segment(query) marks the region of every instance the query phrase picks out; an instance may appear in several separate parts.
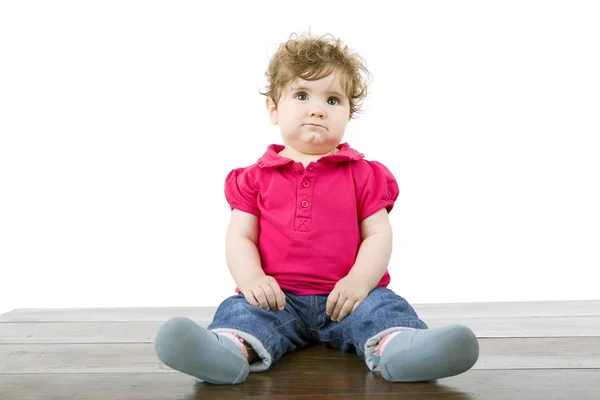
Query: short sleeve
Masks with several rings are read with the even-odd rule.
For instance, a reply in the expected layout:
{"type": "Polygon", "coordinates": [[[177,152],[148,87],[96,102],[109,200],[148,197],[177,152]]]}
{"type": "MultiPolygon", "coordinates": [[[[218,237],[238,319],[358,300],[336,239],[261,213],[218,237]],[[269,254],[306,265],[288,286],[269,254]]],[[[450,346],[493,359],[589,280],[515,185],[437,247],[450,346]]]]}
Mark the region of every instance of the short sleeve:
{"type": "Polygon", "coordinates": [[[359,214],[359,223],[381,209],[385,208],[390,213],[399,194],[399,188],[395,179],[391,172],[381,163],[374,161],[366,161],[370,167],[370,171],[367,177],[362,190],[359,195],[359,202],[358,206],[359,214]]]}
{"type": "Polygon", "coordinates": [[[255,182],[247,168],[239,168],[231,171],[227,176],[225,182],[225,195],[226,199],[229,204],[231,209],[236,209],[259,216],[260,216],[260,211],[257,203],[258,191],[255,182]]]}

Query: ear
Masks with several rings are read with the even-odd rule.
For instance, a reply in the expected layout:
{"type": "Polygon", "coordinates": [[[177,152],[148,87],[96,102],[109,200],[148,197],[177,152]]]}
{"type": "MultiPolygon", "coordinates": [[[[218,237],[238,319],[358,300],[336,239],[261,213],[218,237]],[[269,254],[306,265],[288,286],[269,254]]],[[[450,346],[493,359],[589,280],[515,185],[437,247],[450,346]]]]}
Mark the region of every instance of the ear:
{"type": "Polygon", "coordinates": [[[279,124],[278,123],[278,113],[276,104],[273,101],[269,95],[266,100],[266,105],[268,112],[270,121],[275,125],[279,124]]]}

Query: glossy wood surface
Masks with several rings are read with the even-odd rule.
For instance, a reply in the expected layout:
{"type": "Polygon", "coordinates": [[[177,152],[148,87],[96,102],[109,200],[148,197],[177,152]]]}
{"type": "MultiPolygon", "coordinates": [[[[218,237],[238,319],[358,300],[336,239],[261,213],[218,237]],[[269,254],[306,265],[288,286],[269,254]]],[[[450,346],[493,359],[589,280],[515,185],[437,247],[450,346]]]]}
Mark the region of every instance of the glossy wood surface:
{"type": "Polygon", "coordinates": [[[31,309],[13,311],[0,316],[0,400],[97,399],[261,399],[352,399],[500,399],[504,400],[537,399],[600,399],[600,301],[434,304],[413,305],[421,317],[431,326],[462,322],[471,327],[480,339],[481,356],[473,369],[461,375],[427,383],[389,383],[376,373],[372,373],[356,355],[316,346],[287,355],[267,372],[251,374],[242,385],[220,386],[194,382],[194,378],[176,372],[161,364],[153,353],[152,343],[157,327],[171,316],[184,315],[206,325],[214,313],[215,308],[31,309]]]}

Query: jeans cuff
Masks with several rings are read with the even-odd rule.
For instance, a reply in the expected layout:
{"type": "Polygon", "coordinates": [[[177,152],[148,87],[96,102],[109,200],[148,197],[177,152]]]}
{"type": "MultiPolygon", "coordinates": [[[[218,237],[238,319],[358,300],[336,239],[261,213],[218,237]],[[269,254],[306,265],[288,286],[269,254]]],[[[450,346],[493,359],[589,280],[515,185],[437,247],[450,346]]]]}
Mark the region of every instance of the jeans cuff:
{"type": "Polygon", "coordinates": [[[220,328],[210,330],[216,333],[223,332],[232,332],[239,336],[252,346],[252,347],[257,354],[260,360],[254,363],[249,365],[250,372],[260,372],[265,371],[269,368],[272,363],[272,358],[270,354],[266,349],[262,343],[255,337],[249,334],[235,329],[220,328]]]}
{"type": "Polygon", "coordinates": [[[383,337],[389,333],[399,331],[406,331],[415,330],[415,328],[405,327],[392,327],[387,329],[380,332],[374,336],[368,339],[365,344],[365,361],[370,370],[375,372],[379,370],[379,366],[380,356],[375,354],[376,349],[379,342],[383,337]]]}

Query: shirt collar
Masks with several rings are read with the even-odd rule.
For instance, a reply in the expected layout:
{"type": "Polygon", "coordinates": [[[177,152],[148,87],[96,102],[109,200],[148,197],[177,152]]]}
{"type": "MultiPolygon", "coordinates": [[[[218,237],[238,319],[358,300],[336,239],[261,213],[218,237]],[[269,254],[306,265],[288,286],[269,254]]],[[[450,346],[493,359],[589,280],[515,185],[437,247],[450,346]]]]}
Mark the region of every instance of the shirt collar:
{"type": "MultiPolygon", "coordinates": [[[[258,165],[262,168],[277,168],[283,165],[294,162],[293,160],[283,157],[278,154],[280,152],[285,148],[283,145],[275,144],[270,144],[261,158],[258,159],[258,165]]],[[[343,143],[337,146],[339,152],[337,153],[328,155],[320,158],[318,162],[325,163],[337,163],[351,161],[355,161],[363,158],[365,155],[350,147],[349,143],[343,143]]]]}

